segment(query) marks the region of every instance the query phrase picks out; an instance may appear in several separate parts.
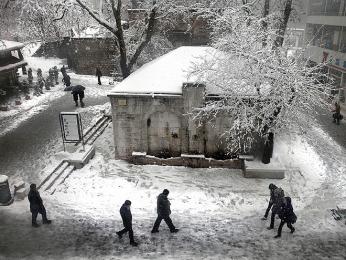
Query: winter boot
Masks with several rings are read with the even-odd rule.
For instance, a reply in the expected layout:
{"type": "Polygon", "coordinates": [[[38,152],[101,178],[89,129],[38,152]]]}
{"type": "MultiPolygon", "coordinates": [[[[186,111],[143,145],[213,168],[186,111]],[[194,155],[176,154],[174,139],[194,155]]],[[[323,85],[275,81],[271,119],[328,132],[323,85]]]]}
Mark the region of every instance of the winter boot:
{"type": "Polygon", "coordinates": [[[38,228],[40,226],[36,223],[32,223],[32,227],[38,228]]]}
{"type": "Polygon", "coordinates": [[[43,224],[51,224],[53,222],[51,220],[47,219],[43,221],[43,224]]]}
{"type": "Polygon", "coordinates": [[[135,247],[138,246],[138,243],[134,241],[131,241],[130,244],[135,247]]]}
{"type": "Polygon", "coordinates": [[[176,233],[180,230],[176,228],[169,231],[172,233],[176,233]]]}
{"type": "Polygon", "coordinates": [[[78,101],[75,101],[75,106],[78,107],[78,101]]]}
{"type": "Polygon", "coordinates": [[[150,232],[153,233],[158,233],[160,231],[158,230],[154,230],[154,229],[150,232]]]}
{"type": "Polygon", "coordinates": [[[116,232],[116,233],[118,236],[120,240],[122,238],[122,234],[120,232],[116,232]]]}
{"type": "Polygon", "coordinates": [[[281,236],[282,235],[277,235],[273,238],[280,238],[281,236]]]}
{"type": "Polygon", "coordinates": [[[290,233],[294,233],[295,232],[295,228],[293,226],[290,233]]]}

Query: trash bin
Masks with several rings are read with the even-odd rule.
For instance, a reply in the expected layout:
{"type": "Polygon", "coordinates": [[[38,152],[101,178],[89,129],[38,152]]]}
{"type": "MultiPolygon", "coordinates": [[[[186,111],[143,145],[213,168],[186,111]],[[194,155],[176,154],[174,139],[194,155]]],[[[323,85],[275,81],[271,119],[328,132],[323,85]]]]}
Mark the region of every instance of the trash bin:
{"type": "Polygon", "coordinates": [[[11,195],[9,187],[8,178],[6,175],[0,175],[0,202],[1,204],[5,204],[9,202],[11,199],[11,195]]]}

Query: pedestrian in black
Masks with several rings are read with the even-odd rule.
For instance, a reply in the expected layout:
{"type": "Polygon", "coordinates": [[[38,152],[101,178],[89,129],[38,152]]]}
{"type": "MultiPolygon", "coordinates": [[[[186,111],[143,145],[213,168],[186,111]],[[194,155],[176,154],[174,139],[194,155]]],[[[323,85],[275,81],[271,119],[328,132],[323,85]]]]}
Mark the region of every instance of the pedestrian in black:
{"type": "Polygon", "coordinates": [[[273,198],[271,212],[271,219],[270,226],[266,229],[270,229],[269,230],[274,228],[275,217],[279,212],[281,206],[282,200],[282,199],[284,196],[284,192],[280,187],[279,189],[278,187],[274,189],[273,194],[273,198]]]}
{"type": "Polygon", "coordinates": [[[341,115],[340,111],[341,113],[341,108],[339,104],[336,101],[335,104],[335,109],[331,111],[336,113],[333,114],[333,122],[337,124],[338,126],[340,123],[341,115]]]}
{"type": "Polygon", "coordinates": [[[116,233],[121,240],[123,234],[127,232],[129,232],[130,245],[131,244],[132,246],[136,246],[139,244],[134,241],[134,237],[132,227],[132,216],[130,208],[131,204],[131,201],[127,200],[125,202],[120,209],[120,214],[123,222],[124,228],[123,230],[116,232],[116,233]]]}
{"type": "Polygon", "coordinates": [[[270,198],[269,203],[263,218],[262,219],[262,220],[266,220],[268,216],[269,212],[273,205],[274,197],[274,191],[277,187],[277,186],[271,183],[269,186],[270,194],[270,198]]]}
{"type": "Polygon", "coordinates": [[[66,73],[66,69],[64,65],[63,64],[63,68],[62,66],[60,70],[64,78],[66,76],[64,75],[68,75],[66,73]]]}
{"type": "Polygon", "coordinates": [[[31,184],[30,187],[30,191],[28,195],[28,199],[30,203],[30,210],[32,214],[32,226],[35,227],[39,227],[36,220],[37,218],[38,213],[40,213],[42,216],[42,220],[43,224],[51,224],[51,220],[47,219],[46,212],[46,210],[43,204],[43,202],[41,198],[39,193],[36,188],[36,184],[31,184]]]}
{"type": "Polygon", "coordinates": [[[290,227],[291,233],[295,232],[295,228],[291,225],[295,223],[297,218],[295,214],[294,213],[290,197],[285,197],[281,199],[282,201],[278,214],[281,220],[278,230],[278,234],[274,237],[277,238],[281,237],[282,228],[286,222],[289,229],[290,227]]]}
{"type": "Polygon", "coordinates": [[[98,78],[98,85],[102,85],[101,82],[102,73],[99,67],[97,67],[96,70],[96,75],[98,78]]]}
{"type": "Polygon", "coordinates": [[[84,87],[81,85],[77,85],[72,87],[72,91],[71,94],[73,94],[73,98],[75,102],[76,108],[78,105],[78,96],[80,101],[81,107],[82,107],[86,106],[85,105],[83,101],[84,95],[84,93],[85,87],[84,87]]]}
{"type": "Polygon", "coordinates": [[[165,188],[162,193],[158,196],[157,201],[157,212],[158,216],[155,222],[152,230],[151,233],[155,233],[159,232],[159,227],[162,220],[164,220],[172,233],[175,233],[179,231],[179,229],[176,229],[172,222],[171,218],[170,217],[171,212],[170,207],[170,200],[169,202],[168,197],[169,191],[165,188]]]}
{"type": "Polygon", "coordinates": [[[64,76],[62,80],[63,82],[66,87],[70,87],[71,85],[71,83],[70,76],[66,74],[64,74],[64,76]]]}

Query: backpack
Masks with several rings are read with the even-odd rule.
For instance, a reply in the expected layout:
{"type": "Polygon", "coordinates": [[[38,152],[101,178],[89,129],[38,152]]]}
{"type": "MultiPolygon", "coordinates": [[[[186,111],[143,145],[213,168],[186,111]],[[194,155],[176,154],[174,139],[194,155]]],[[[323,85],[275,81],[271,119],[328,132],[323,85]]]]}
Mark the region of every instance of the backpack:
{"type": "Polygon", "coordinates": [[[297,221],[297,217],[293,210],[293,207],[291,202],[291,198],[289,197],[285,197],[286,202],[286,206],[287,208],[292,209],[291,219],[291,223],[293,224],[297,221]]]}

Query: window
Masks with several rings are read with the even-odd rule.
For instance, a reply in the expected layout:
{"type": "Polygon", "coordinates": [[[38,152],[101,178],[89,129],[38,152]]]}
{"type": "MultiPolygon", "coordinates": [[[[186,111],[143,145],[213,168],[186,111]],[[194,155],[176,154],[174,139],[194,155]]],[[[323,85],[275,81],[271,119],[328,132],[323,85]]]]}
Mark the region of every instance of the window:
{"type": "Polygon", "coordinates": [[[325,14],[328,16],[338,16],[339,14],[341,2],[341,0],[328,0],[327,2],[325,14]]]}
{"type": "Polygon", "coordinates": [[[346,53],[346,27],[343,27],[342,32],[340,37],[340,41],[339,50],[341,52],[346,53]]]}

